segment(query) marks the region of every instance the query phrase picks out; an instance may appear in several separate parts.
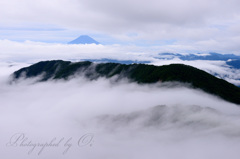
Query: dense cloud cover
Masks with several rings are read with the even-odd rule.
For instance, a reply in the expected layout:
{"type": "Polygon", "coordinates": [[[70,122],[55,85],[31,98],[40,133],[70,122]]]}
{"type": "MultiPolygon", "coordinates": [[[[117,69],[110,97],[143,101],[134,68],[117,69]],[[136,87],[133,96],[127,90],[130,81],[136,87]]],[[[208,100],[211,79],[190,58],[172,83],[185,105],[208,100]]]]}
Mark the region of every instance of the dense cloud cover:
{"type": "MultiPolygon", "coordinates": [[[[24,66],[32,64],[40,61],[47,60],[55,60],[60,59],[64,60],[77,61],[89,59],[101,60],[102,59],[109,59],[123,61],[123,60],[136,61],[146,61],[154,65],[163,65],[175,63],[180,63],[192,66],[203,70],[218,77],[222,78],[236,85],[240,85],[240,76],[239,69],[230,68],[226,63],[226,61],[197,60],[191,61],[185,61],[173,56],[173,58],[169,59],[165,56],[163,56],[158,52],[167,52],[171,51],[176,52],[176,50],[158,47],[154,48],[144,47],[129,46],[115,45],[94,45],[96,44],[80,45],[54,44],[35,42],[27,41],[23,43],[6,40],[0,40],[0,61],[4,63],[8,63],[9,65],[13,65],[17,62],[24,66]]],[[[206,55],[207,53],[202,54],[197,54],[201,56],[206,55]]],[[[183,55],[188,53],[182,53],[183,55]]]]}
{"type": "Polygon", "coordinates": [[[168,83],[155,85],[140,85],[123,80],[118,83],[103,78],[90,82],[82,77],[78,77],[68,81],[51,81],[40,83],[34,83],[34,79],[23,80],[17,83],[8,84],[9,75],[14,66],[16,70],[18,65],[8,67],[5,63],[0,66],[6,71],[1,77],[0,99],[1,101],[0,123],[1,133],[0,144],[2,157],[7,158],[103,158],[142,158],[162,156],[166,158],[217,158],[224,159],[228,157],[235,159],[239,158],[239,146],[240,134],[239,130],[240,110],[238,106],[224,101],[218,98],[198,90],[193,90],[187,85],[168,83]],[[46,147],[41,151],[42,147],[37,145],[33,150],[33,146],[20,146],[21,142],[25,139],[25,144],[31,141],[32,144],[41,143],[49,143],[55,138],[53,144],[64,138],[57,147],[50,146],[46,147]],[[63,144],[70,138],[73,138],[67,143],[73,145],[67,150],[68,146],[63,144]],[[87,136],[85,140],[81,139],[87,136]]]}
{"type": "Polygon", "coordinates": [[[1,17],[0,29],[1,39],[23,40],[68,42],[72,40],[81,34],[87,34],[96,35],[97,41],[109,43],[115,41],[130,44],[150,45],[165,46],[176,49],[179,51],[184,50],[211,51],[221,51],[239,53],[239,44],[240,34],[239,30],[240,22],[240,12],[239,7],[240,5],[238,0],[214,0],[210,1],[206,0],[171,0],[167,1],[159,0],[144,0],[140,1],[132,0],[124,0],[118,1],[104,0],[100,1],[96,0],[43,0],[36,2],[29,0],[10,0],[0,2],[0,19],[1,17]]]}
{"type": "Polygon", "coordinates": [[[240,1],[236,0],[170,0],[166,1],[158,0],[123,0],[119,1],[105,0],[43,0],[39,1],[25,0],[6,0],[0,2],[0,107],[0,158],[23,159],[37,158],[51,159],[58,158],[77,159],[81,158],[98,159],[114,158],[127,159],[165,158],[170,159],[239,159],[240,135],[240,110],[239,106],[222,100],[217,97],[207,94],[200,90],[192,89],[188,84],[174,83],[164,83],[149,85],[140,85],[124,80],[117,83],[103,78],[93,81],[89,81],[82,77],[77,77],[68,81],[51,81],[36,83],[36,79],[23,79],[15,83],[9,82],[11,73],[21,68],[43,60],[53,60],[57,59],[75,61],[90,59],[99,60],[103,59],[145,61],[155,65],[164,65],[174,63],[181,63],[193,66],[225,79],[240,86],[240,74],[239,69],[230,68],[225,61],[211,61],[207,60],[185,61],[178,58],[164,59],[159,53],[169,52],[174,53],[207,53],[211,51],[239,54],[240,29],[240,1]],[[96,35],[96,40],[110,45],[70,45],[57,43],[69,42],[81,34],[96,35]],[[33,41],[55,42],[54,43],[34,42],[33,41]]]}

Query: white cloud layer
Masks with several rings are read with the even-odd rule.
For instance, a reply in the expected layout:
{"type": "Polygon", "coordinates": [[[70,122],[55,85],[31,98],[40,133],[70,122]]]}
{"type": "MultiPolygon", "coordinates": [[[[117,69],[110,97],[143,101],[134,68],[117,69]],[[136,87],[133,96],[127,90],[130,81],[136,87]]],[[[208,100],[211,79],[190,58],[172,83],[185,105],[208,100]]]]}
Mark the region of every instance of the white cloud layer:
{"type": "MultiPolygon", "coordinates": [[[[54,44],[35,42],[27,41],[22,43],[20,42],[15,42],[7,40],[0,40],[0,61],[4,63],[8,62],[8,65],[17,65],[22,64],[19,66],[26,66],[26,62],[29,65],[40,61],[47,60],[58,60],[56,59],[75,61],[90,59],[103,59],[105,58],[117,60],[147,61],[154,65],[167,65],[173,63],[180,63],[192,66],[206,71],[210,73],[226,80],[237,85],[240,85],[240,75],[239,70],[235,69],[229,68],[224,61],[210,61],[204,60],[188,61],[184,61],[177,58],[171,60],[159,59],[159,57],[164,58],[160,55],[158,55],[159,51],[162,52],[170,52],[168,51],[178,52],[169,48],[155,47],[155,48],[131,46],[115,45],[97,45],[93,44],[87,45],[80,45],[54,44]]],[[[17,70],[12,69],[12,72],[17,70]]]]}
{"type": "Polygon", "coordinates": [[[22,43],[5,40],[0,40],[0,131],[0,158],[35,159],[69,158],[73,159],[86,158],[94,159],[98,158],[141,159],[157,157],[172,159],[180,158],[189,159],[224,159],[228,158],[239,159],[240,135],[240,110],[239,106],[229,103],[209,94],[180,85],[171,89],[172,83],[161,85],[139,85],[122,81],[116,85],[105,79],[101,79],[90,82],[80,77],[69,81],[50,81],[43,83],[33,83],[32,79],[9,85],[9,75],[20,68],[42,60],[54,60],[58,59],[76,61],[84,59],[97,59],[108,58],[120,60],[149,61],[155,65],[163,65],[173,63],[182,63],[196,67],[224,78],[235,84],[240,84],[240,71],[229,68],[223,61],[183,61],[179,59],[165,60],[156,58],[159,52],[184,52],[188,50],[199,52],[215,51],[239,54],[240,27],[240,2],[236,0],[225,1],[221,0],[170,0],[166,1],[158,0],[123,0],[119,1],[103,0],[47,0],[36,1],[28,0],[6,0],[0,2],[0,38],[33,39],[54,39],[62,37],[68,37],[64,31],[83,32],[110,36],[126,43],[142,43],[155,41],[156,47],[138,47],[134,45],[68,45],[54,43],[50,44],[38,42],[26,41],[22,43]],[[24,133],[26,142],[39,143],[49,142],[53,139],[59,140],[64,137],[63,141],[58,147],[46,147],[39,156],[41,146],[35,147],[33,152],[29,153],[33,146],[22,146],[8,143],[16,138],[18,133],[24,133]],[[93,139],[85,146],[79,148],[78,141],[87,142],[86,140],[80,140],[87,133],[93,134],[93,139]],[[64,144],[69,138],[72,145],[64,156],[63,153],[68,146],[64,144]]]}
{"type": "MultiPolygon", "coordinates": [[[[211,51],[215,50],[220,51],[239,53],[239,42],[240,34],[239,30],[240,20],[239,0],[214,0],[210,1],[206,0],[171,0],[167,1],[159,0],[144,0],[140,1],[132,0],[124,0],[118,1],[104,0],[100,1],[96,0],[50,0],[52,1],[43,0],[36,2],[29,0],[9,0],[0,2],[0,15],[2,30],[2,36],[6,38],[13,38],[12,35],[4,35],[8,28],[19,28],[19,30],[24,30],[24,28],[37,28],[48,29],[48,26],[56,26],[76,33],[76,31],[94,34],[108,35],[114,38],[130,43],[138,42],[144,40],[151,42],[157,40],[156,45],[161,45],[169,42],[172,48],[181,47],[177,49],[186,49],[202,51],[211,51]]],[[[58,34],[62,34],[62,38],[71,39],[66,36],[64,30],[59,31],[58,28],[55,36],[53,32],[49,33],[39,31],[27,33],[23,32],[22,36],[28,39],[37,40],[38,36],[42,41],[46,36],[46,41],[53,39],[61,38],[58,34]],[[36,38],[32,37],[35,32],[36,38]]],[[[71,34],[72,38],[79,36],[71,34]]]]}
{"type": "MultiPolygon", "coordinates": [[[[238,150],[240,137],[239,132],[240,109],[236,105],[223,101],[218,98],[198,90],[195,90],[181,86],[170,89],[171,83],[164,85],[139,85],[123,81],[117,84],[113,84],[109,80],[103,79],[90,82],[82,78],[77,78],[66,82],[62,81],[51,81],[43,83],[31,84],[32,80],[25,80],[13,85],[9,85],[2,79],[9,77],[6,75],[1,77],[0,99],[1,103],[0,110],[0,127],[1,131],[0,146],[0,153],[3,158],[50,158],[93,158],[144,158],[148,157],[159,156],[171,159],[176,157],[190,159],[204,158],[208,159],[215,158],[224,159],[229,156],[233,159],[238,159],[240,154],[238,150]],[[34,143],[50,142],[55,136],[57,141],[64,137],[64,143],[68,138],[72,138],[71,142],[72,146],[65,155],[62,154],[66,148],[62,143],[57,147],[47,147],[38,155],[41,147],[36,147],[32,153],[28,154],[31,149],[31,146],[26,147],[20,146],[20,138],[15,146],[6,146],[10,141],[11,137],[17,133],[25,133],[26,138],[34,143]],[[94,134],[93,143],[83,147],[78,147],[78,141],[81,136],[87,133],[94,134]],[[158,107],[153,106],[166,105],[158,107]]],[[[16,136],[11,139],[16,142],[16,136]]]]}

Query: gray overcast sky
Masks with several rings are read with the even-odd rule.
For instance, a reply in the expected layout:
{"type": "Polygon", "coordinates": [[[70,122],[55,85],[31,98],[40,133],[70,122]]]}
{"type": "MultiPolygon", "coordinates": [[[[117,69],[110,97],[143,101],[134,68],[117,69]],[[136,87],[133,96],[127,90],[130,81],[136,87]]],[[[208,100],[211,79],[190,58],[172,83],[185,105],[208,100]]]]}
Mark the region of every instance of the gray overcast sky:
{"type": "Polygon", "coordinates": [[[236,0],[170,0],[166,1],[160,0],[90,0],[43,0],[39,1],[25,0],[5,0],[0,2],[0,39],[21,40],[29,40],[51,42],[62,42],[70,40],[82,34],[88,34],[93,36],[98,40],[107,43],[118,43],[144,45],[170,45],[180,49],[211,50],[218,49],[227,52],[237,52],[240,48],[239,42],[240,40],[240,1],[236,0]]]}

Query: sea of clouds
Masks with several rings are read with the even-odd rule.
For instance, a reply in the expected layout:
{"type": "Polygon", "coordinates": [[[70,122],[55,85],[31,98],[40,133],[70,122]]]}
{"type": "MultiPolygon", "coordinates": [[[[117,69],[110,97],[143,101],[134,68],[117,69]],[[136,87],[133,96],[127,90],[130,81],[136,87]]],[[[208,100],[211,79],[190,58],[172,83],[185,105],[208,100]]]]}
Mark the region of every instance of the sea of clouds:
{"type": "Polygon", "coordinates": [[[29,64],[19,63],[15,63],[9,66],[9,63],[1,63],[0,98],[1,103],[0,108],[0,127],[1,131],[0,144],[0,153],[5,158],[16,158],[20,159],[33,158],[93,158],[91,159],[100,158],[155,158],[160,157],[172,159],[179,158],[190,159],[215,158],[224,159],[229,158],[234,159],[238,159],[240,155],[238,150],[240,145],[240,111],[239,106],[222,100],[215,96],[207,94],[200,90],[192,89],[189,85],[177,83],[168,83],[145,85],[140,85],[123,80],[116,83],[112,80],[102,78],[93,81],[89,81],[83,77],[79,76],[68,81],[59,80],[36,83],[36,79],[23,79],[15,83],[10,83],[12,72],[29,64]]]}
{"type": "Polygon", "coordinates": [[[149,158],[178,159],[240,159],[240,111],[239,106],[222,100],[217,97],[192,88],[189,84],[173,83],[162,83],[150,85],[139,85],[128,81],[124,79],[115,83],[114,80],[101,78],[93,81],[89,81],[83,77],[79,76],[67,81],[49,81],[36,83],[36,79],[22,79],[17,82],[10,82],[12,73],[21,68],[43,60],[60,60],[79,61],[90,59],[99,60],[104,59],[146,61],[155,65],[165,65],[173,63],[181,63],[199,68],[239,86],[240,82],[240,70],[228,66],[225,61],[210,61],[204,60],[184,61],[176,57],[170,60],[162,58],[158,53],[202,53],[207,54],[206,50],[214,52],[239,54],[240,46],[240,0],[194,0],[170,0],[166,1],[152,0],[123,0],[119,1],[105,0],[43,0],[39,1],[25,0],[1,0],[0,5],[0,29],[1,39],[12,39],[20,41],[28,39],[33,41],[18,42],[0,39],[0,158],[7,159],[116,159],[144,159],[149,158]],[[54,43],[32,42],[34,41],[65,42],[82,33],[99,36],[96,40],[110,44],[121,43],[126,45],[71,45],[54,43]]]}
{"type": "MultiPolygon", "coordinates": [[[[87,59],[98,59],[107,58],[119,60],[127,60],[150,61],[151,64],[162,65],[173,63],[182,63],[194,66],[207,71],[237,76],[232,69],[224,65],[224,61],[183,61],[179,59],[166,60],[155,58],[157,53],[132,46],[124,47],[116,45],[112,46],[94,45],[76,45],[50,44],[30,42],[21,43],[6,41],[0,41],[1,50],[0,59],[0,130],[0,154],[5,158],[19,159],[34,158],[69,158],[73,159],[86,158],[132,158],[164,158],[173,159],[177,158],[186,159],[210,159],[215,158],[224,159],[228,158],[238,159],[240,155],[238,150],[240,146],[240,111],[239,106],[225,101],[217,97],[192,88],[189,84],[173,83],[163,83],[147,85],[142,85],[131,83],[126,79],[116,82],[110,79],[101,78],[92,82],[79,75],[68,81],[60,80],[56,81],[38,82],[34,79],[22,79],[17,82],[11,82],[11,75],[14,71],[32,64],[41,60],[48,60],[59,59],[75,61],[87,59]]],[[[235,77],[230,79],[238,82],[235,77]]]]}
{"type": "MultiPolygon", "coordinates": [[[[167,46],[151,47],[142,47],[131,45],[124,46],[120,45],[97,45],[93,44],[83,45],[73,45],[54,43],[45,43],[28,41],[22,42],[17,42],[6,40],[0,40],[0,62],[9,64],[10,66],[18,64],[25,65],[30,65],[37,62],[45,60],[55,60],[59,59],[63,60],[78,61],[93,59],[93,60],[110,59],[121,61],[127,60],[134,61],[146,61],[150,64],[157,65],[167,65],[173,63],[180,63],[192,66],[203,70],[211,74],[224,79],[231,83],[240,86],[240,70],[238,69],[232,68],[226,64],[226,61],[197,60],[191,61],[185,61],[178,58],[177,57],[169,59],[168,57],[161,55],[161,53],[168,52],[176,53],[176,50],[172,49],[167,46]]],[[[180,54],[186,55],[186,52],[180,52],[180,54]]],[[[204,53],[202,54],[206,55],[209,53],[204,53]]]]}

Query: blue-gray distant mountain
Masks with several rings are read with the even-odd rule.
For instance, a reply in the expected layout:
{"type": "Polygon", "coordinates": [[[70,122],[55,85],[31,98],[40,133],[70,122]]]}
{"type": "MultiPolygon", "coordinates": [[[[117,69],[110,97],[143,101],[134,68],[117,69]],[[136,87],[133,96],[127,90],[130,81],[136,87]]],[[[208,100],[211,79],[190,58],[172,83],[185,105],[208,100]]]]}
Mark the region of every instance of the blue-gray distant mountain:
{"type": "Polygon", "coordinates": [[[224,54],[214,53],[213,52],[206,54],[206,55],[198,53],[196,54],[189,54],[185,55],[174,53],[159,53],[159,57],[155,57],[161,59],[165,59],[169,60],[177,57],[178,58],[182,60],[190,61],[199,60],[203,60],[220,61],[225,61],[227,65],[231,66],[231,67],[236,69],[240,69],[240,56],[232,54],[224,54]]]}
{"type": "Polygon", "coordinates": [[[100,63],[113,63],[128,64],[135,64],[133,63],[138,64],[142,64],[140,63],[144,64],[151,63],[151,61],[145,61],[131,60],[119,60],[108,58],[103,58],[101,59],[83,59],[83,61],[97,62],[100,63]]]}
{"type": "Polygon", "coordinates": [[[227,61],[231,59],[236,60],[240,60],[240,56],[239,56],[232,54],[222,54],[210,52],[206,55],[200,54],[201,53],[195,54],[189,54],[185,55],[172,53],[160,53],[159,56],[160,59],[172,59],[176,57],[180,58],[179,59],[188,61],[195,60],[211,60],[216,61],[220,60],[223,61],[227,61]]]}
{"type": "Polygon", "coordinates": [[[236,69],[240,69],[240,60],[234,60],[226,62],[228,65],[236,69]]]}
{"type": "Polygon", "coordinates": [[[69,44],[100,44],[100,43],[87,35],[83,35],[74,40],[68,43],[69,44]]]}

